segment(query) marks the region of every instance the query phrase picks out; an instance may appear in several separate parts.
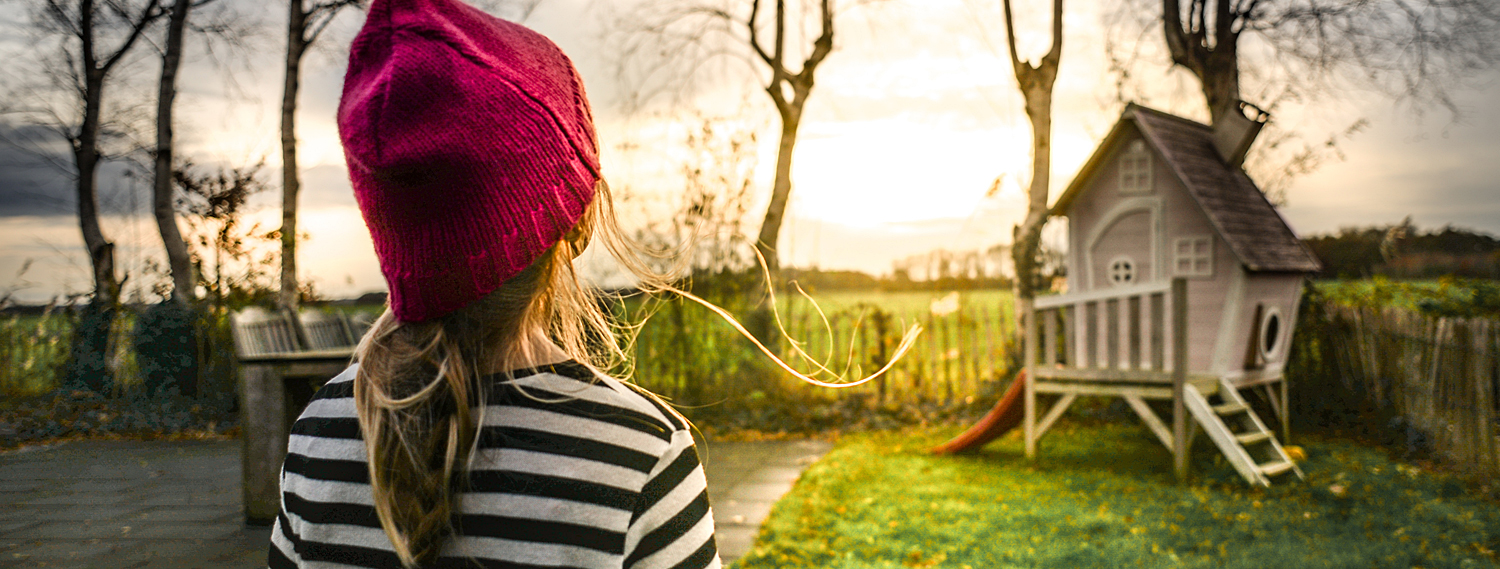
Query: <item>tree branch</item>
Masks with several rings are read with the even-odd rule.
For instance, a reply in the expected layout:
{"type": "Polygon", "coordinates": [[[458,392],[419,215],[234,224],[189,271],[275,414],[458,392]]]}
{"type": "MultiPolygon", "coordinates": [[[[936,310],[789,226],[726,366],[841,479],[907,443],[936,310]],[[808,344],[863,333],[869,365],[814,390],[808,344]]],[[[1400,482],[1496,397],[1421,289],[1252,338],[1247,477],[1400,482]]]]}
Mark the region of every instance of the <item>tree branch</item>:
{"type": "Polygon", "coordinates": [[[1052,23],[1052,47],[1042,60],[1042,67],[1049,67],[1055,71],[1060,61],[1063,39],[1063,0],[1054,0],[1053,6],[1052,23]]]}
{"type": "Polygon", "coordinates": [[[784,63],[785,41],[785,25],[786,15],[785,0],[776,0],[775,11],[775,29],[773,52],[773,66],[778,73],[786,74],[784,63]]]}
{"type": "Polygon", "coordinates": [[[304,45],[312,45],[343,9],[351,6],[358,7],[363,5],[364,0],[331,0],[324,2],[317,3],[307,12],[305,21],[311,23],[308,27],[310,33],[304,37],[304,45]]]}
{"type": "MultiPolygon", "coordinates": [[[[1019,80],[1022,75],[1023,64],[1018,57],[1011,0],[1002,0],[1006,35],[1008,49],[1012,65],[1019,80]]],[[[1030,70],[1030,65],[1025,63],[1024,68],[1030,70]]],[[[1166,0],[1173,3],[1176,0],[1166,0]]]]}
{"type": "Polygon", "coordinates": [[[830,0],[821,0],[821,19],[822,27],[820,36],[814,41],[814,49],[803,65],[803,69],[798,73],[799,79],[806,81],[811,81],[814,69],[830,54],[834,46],[833,14],[830,0]]]}
{"type": "Polygon", "coordinates": [[[152,22],[165,13],[160,10],[160,0],[153,0],[142,7],[139,15],[131,21],[131,30],[129,36],[115,52],[106,58],[105,62],[99,68],[100,72],[107,73],[126,54],[137,40],[141,37],[152,22]]]}
{"type": "MultiPolygon", "coordinates": [[[[749,33],[749,43],[755,53],[768,65],[774,68],[776,65],[772,57],[767,53],[759,42],[756,21],[757,21],[761,0],[753,0],[750,14],[746,23],[749,33]]],[[[726,13],[724,17],[732,20],[726,13]]]]}

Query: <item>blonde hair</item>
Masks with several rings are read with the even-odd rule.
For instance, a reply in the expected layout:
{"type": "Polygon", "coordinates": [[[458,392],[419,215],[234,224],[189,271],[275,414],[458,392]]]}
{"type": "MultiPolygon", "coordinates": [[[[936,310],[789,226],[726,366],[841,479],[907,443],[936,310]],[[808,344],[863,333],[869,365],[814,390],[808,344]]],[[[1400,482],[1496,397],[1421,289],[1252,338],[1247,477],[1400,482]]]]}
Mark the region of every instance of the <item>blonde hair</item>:
{"type": "MultiPolygon", "coordinates": [[[[591,206],[576,228],[522,272],[503,283],[497,290],[454,312],[431,321],[401,323],[388,308],[355,349],[360,365],[354,380],[354,396],[378,518],[401,563],[408,568],[433,564],[450,534],[466,469],[477,445],[480,422],[473,410],[484,408],[485,391],[480,378],[492,372],[509,373],[543,355],[530,352],[537,333],[560,348],[566,357],[594,370],[611,370],[618,377],[630,377],[630,346],[639,327],[620,322],[602,308],[603,294],[581,284],[572,262],[594,238],[637,280],[635,288],[646,293],[670,292],[710,309],[736,329],[780,368],[805,382],[836,389],[864,384],[885,372],[909,349],[920,327],[913,327],[884,368],[858,381],[834,383],[817,380],[792,368],[747,331],[729,312],[671,284],[685,269],[690,256],[681,254],[695,239],[666,251],[647,251],[620,231],[607,184],[600,180],[591,206]],[[653,270],[644,258],[654,258],[665,270],[653,270]]],[[[802,353],[794,341],[792,350],[802,353]]]]}
{"type": "Polygon", "coordinates": [[[537,333],[561,348],[568,358],[595,369],[620,368],[629,359],[615,332],[620,326],[601,308],[599,295],[582,285],[572,263],[597,228],[604,244],[649,288],[663,286],[669,276],[651,271],[633,255],[614,218],[607,186],[601,180],[591,207],[573,232],[546,251],[536,262],[489,294],[452,313],[427,322],[400,322],[388,308],[362,339],[355,353],[360,364],[354,382],[354,400],[366,451],[376,513],[402,564],[408,568],[429,565],[438,558],[445,540],[451,534],[464,472],[475,449],[480,425],[474,409],[483,408],[485,393],[479,378],[491,372],[508,373],[545,355],[531,353],[537,333]]]}

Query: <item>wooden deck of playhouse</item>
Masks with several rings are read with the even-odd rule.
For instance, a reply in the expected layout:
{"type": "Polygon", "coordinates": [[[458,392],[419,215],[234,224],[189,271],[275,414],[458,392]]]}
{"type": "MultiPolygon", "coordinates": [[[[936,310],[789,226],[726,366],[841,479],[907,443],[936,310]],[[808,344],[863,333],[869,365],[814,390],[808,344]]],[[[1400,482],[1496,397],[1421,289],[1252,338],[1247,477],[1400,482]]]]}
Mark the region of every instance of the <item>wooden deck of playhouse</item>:
{"type": "Polygon", "coordinates": [[[1122,397],[1174,456],[1174,469],[1179,480],[1187,477],[1189,449],[1199,430],[1204,431],[1239,473],[1251,484],[1267,486],[1275,476],[1290,473],[1302,478],[1302,471],[1290,460],[1277,439],[1240,395],[1240,389],[1259,387],[1278,416],[1283,438],[1287,436],[1287,388],[1279,370],[1232,377],[1188,372],[1187,281],[1179,278],[1164,282],[1117,287],[1111,289],[1037,298],[1024,309],[1026,384],[1024,431],[1026,456],[1034,459],[1040,438],[1079,396],[1122,397]],[[1172,402],[1171,426],[1162,420],[1147,402],[1153,400],[1172,402]],[[1039,405],[1043,395],[1057,396],[1045,413],[1039,405]]]}

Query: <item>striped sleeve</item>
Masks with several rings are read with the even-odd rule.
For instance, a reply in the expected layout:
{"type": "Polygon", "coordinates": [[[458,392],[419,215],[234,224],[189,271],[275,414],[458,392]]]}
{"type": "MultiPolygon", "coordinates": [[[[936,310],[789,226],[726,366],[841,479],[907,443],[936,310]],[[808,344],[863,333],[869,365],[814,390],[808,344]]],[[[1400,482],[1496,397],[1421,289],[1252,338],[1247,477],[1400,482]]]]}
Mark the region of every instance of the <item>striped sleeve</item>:
{"type": "Polygon", "coordinates": [[[268,569],[295,569],[303,564],[297,550],[297,544],[299,539],[293,530],[284,512],[285,508],[283,506],[283,513],[278,515],[272,530],[267,562],[268,569]]]}
{"type": "Polygon", "coordinates": [[[684,429],[673,432],[670,443],[652,470],[648,481],[643,487],[626,536],[624,567],[628,569],[649,569],[662,568],[685,569],[719,568],[720,563],[714,538],[714,527],[708,501],[706,480],[690,433],[684,429]]]}

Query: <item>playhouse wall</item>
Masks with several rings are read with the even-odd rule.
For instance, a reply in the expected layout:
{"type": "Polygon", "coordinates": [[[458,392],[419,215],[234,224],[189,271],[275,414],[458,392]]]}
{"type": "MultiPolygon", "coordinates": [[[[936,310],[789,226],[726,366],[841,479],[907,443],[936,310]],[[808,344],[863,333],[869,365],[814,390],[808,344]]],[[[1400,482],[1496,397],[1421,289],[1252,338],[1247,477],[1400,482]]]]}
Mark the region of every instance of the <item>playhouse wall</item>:
{"type": "Polygon", "coordinates": [[[1235,333],[1230,344],[1233,348],[1227,356],[1225,372],[1230,374],[1245,369],[1246,358],[1251,346],[1251,341],[1260,341],[1261,323],[1256,321],[1257,304],[1261,306],[1263,313],[1275,311],[1279,316],[1279,329],[1278,339],[1272,351],[1264,355],[1261,363],[1268,369],[1281,369],[1287,357],[1291,335],[1294,330],[1297,306],[1300,299],[1304,275],[1289,273],[1253,273],[1248,276],[1242,301],[1238,311],[1238,322],[1234,327],[1235,333]]]}
{"type": "MultiPolygon", "coordinates": [[[[1223,324],[1227,299],[1237,280],[1243,288],[1249,280],[1234,253],[1214,229],[1206,215],[1158,153],[1152,159],[1153,192],[1141,194],[1121,194],[1118,190],[1118,155],[1111,156],[1095,173],[1088,188],[1074,199],[1068,212],[1070,241],[1070,291],[1079,292],[1111,288],[1110,263],[1120,255],[1130,255],[1137,263],[1138,282],[1155,282],[1176,277],[1172,250],[1177,239],[1184,237],[1208,237],[1211,242],[1212,269],[1209,275],[1188,276],[1189,370],[1196,373],[1218,372],[1215,365],[1221,330],[1233,330],[1223,324]]],[[[1140,134],[1132,130],[1122,136],[1112,152],[1125,147],[1140,134]]],[[[1243,358],[1244,343],[1239,343],[1240,354],[1243,358]]]]}

